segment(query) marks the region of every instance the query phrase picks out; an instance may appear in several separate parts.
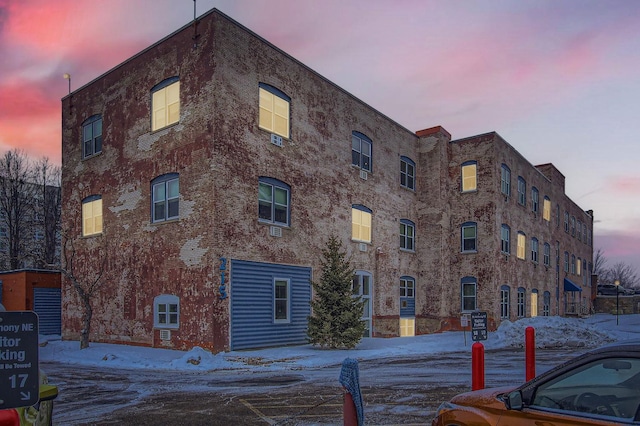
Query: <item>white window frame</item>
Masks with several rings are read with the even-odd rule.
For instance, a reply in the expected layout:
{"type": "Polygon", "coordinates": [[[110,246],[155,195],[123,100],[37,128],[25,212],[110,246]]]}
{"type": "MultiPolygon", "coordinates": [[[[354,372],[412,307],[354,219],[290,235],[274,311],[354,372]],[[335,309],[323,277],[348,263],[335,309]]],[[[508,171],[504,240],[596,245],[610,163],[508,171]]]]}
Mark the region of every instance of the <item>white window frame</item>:
{"type": "Polygon", "coordinates": [[[402,250],[414,252],[415,250],[415,225],[412,221],[405,219],[400,219],[400,249],[402,250]]]}
{"type": "Polygon", "coordinates": [[[415,162],[409,158],[401,155],[400,172],[400,182],[401,186],[410,190],[415,190],[415,162]]]}
{"type": "Polygon", "coordinates": [[[102,234],[103,228],[102,197],[99,195],[95,195],[85,198],[82,202],[82,236],[89,236],[102,234]]]}
{"type": "Polygon", "coordinates": [[[510,287],[506,285],[503,285],[500,290],[500,319],[510,319],[510,287]]]}
{"type": "Polygon", "coordinates": [[[524,318],[526,315],[526,291],[524,288],[520,287],[517,292],[517,317],[520,318],[524,318]]]}
{"type": "Polygon", "coordinates": [[[154,328],[169,329],[178,329],[180,325],[180,300],[178,296],[165,294],[154,297],[154,328]],[[171,310],[173,306],[176,310],[171,310]],[[165,316],[163,321],[163,315],[165,316]],[[162,306],[164,310],[161,309],[162,306]]]}
{"type": "Polygon", "coordinates": [[[102,152],[102,131],[103,123],[101,115],[94,115],[85,120],[82,125],[82,158],[85,159],[93,156],[102,152]]]}
{"type": "Polygon", "coordinates": [[[151,206],[152,204],[151,219],[152,223],[158,223],[179,219],[180,192],[179,175],[175,173],[159,176],[152,181],[152,195],[151,206]],[[163,211],[162,217],[156,216],[160,207],[163,211]],[[172,207],[176,207],[176,214],[171,214],[172,207]],[[164,197],[160,197],[160,191],[162,191],[164,197]],[[174,192],[177,188],[177,194],[174,192]]]}
{"type": "Polygon", "coordinates": [[[531,241],[531,259],[534,263],[538,263],[539,257],[539,243],[538,239],[534,237],[531,241]]]}
{"type": "Polygon", "coordinates": [[[264,83],[259,83],[259,114],[258,123],[260,128],[285,138],[290,138],[290,121],[291,98],[279,89],[264,83]]]}
{"type": "Polygon", "coordinates": [[[472,312],[477,310],[477,279],[474,277],[464,277],[461,281],[461,312],[472,312]],[[467,306],[467,301],[471,301],[471,304],[467,306]],[[467,290],[471,290],[470,294],[467,290]]]}
{"type": "Polygon", "coordinates": [[[352,240],[360,242],[370,243],[372,234],[372,211],[364,206],[358,205],[352,205],[352,240]]]}
{"type": "Polygon", "coordinates": [[[400,297],[411,298],[415,298],[415,279],[411,277],[404,276],[400,278],[400,297]]]}
{"type": "Polygon", "coordinates": [[[461,225],[461,253],[476,253],[478,250],[478,241],[477,222],[466,222],[461,225]],[[473,240],[473,249],[467,249],[465,242],[473,240]],[[465,231],[473,228],[473,237],[467,236],[465,231]]]}
{"type": "Polygon", "coordinates": [[[472,192],[477,191],[477,161],[469,161],[462,164],[461,169],[461,192],[472,192]]]}
{"type": "Polygon", "coordinates": [[[160,130],[179,122],[180,118],[180,82],[177,76],[165,80],[152,88],[151,93],[151,130],[154,131],[160,130]]]}
{"type": "Polygon", "coordinates": [[[537,214],[539,213],[539,191],[536,187],[532,187],[531,191],[532,211],[537,214]]]}
{"type": "Polygon", "coordinates": [[[260,222],[271,223],[275,225],[286,226],[290,226],[291,192],[290,186],[283,182],[272,178],[259,177],[258,206],[258,218],[260,222]],[[283,211],[285,216],[283,221],[281,217],[283,211]],[[284,195],[284,200],[277,194],[284,195]]]}
{"type": "Polygon", "coordinates": [[[550,222],[551,214],[551,201],[546,195],[543,200],[543,219],[548,222],[550,222]]]}
{"type": "Polygon", "coordinates": [[[524,260],[526,256],[526,236],[522,231],[518,231],[517,238],[517,258],[523,260],[524,260]]]}
{"type": "Polygon", "coordinates": [[[372,140],[365,135],[359,132],[353,131],[352,134],[352,165],[358,167],[362,170],[369,172],[372,171],[372,140]]]}
{"type": "Polygon", "coordinates": [[[510,196],[510,186],[511,172],[509,168],[506,164],[502,164],[501,169],[501,190],[502,194],[508,197],[510,196]]]}
{"type": "Polygon", "coordinates": [[[507,224],[502,224],[501,229],[501,253],[506,254],[510,254],[510,228],[507,224]]]}
{"type": "Polygon", "coordinates": [[[290,279],[286,278],[274,278],[273,283],[273,323],[291,323],[291,286],[290,279]],[[286,311],[283,318],[279,307],[284,306],[286,311]],[[284,295],[277,289],[283,285],[285,286],[285,290],[284,295]]]}
{"type": "Polygon", "coordinates": [[[523,206],[527,205],[526,204],[526,182],[523,177],[519,176],[517,181],[518,183],[517,189],[518,193],[518,203],[523,206]]]}
{"type": "Polygon", "coordinates": [[[550,266],[550,259],[551,247],[549,243],[545,243],[544,245],[543,262],[546,267],[550,266]]]}

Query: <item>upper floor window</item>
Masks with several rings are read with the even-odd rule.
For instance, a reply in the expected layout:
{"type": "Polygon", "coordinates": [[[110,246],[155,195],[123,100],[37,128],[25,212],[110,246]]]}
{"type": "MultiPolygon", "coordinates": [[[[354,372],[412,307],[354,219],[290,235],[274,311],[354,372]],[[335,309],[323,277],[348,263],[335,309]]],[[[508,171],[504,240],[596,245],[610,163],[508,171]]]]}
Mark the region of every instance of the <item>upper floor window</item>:
{"type": "Polygon", "coordinates": [[[477,307],[477,281],[475,277],[464,277],[461,281],[461,305],[462,311],[468,312],[471,311],[475,311],[477,307]]]}
{"type": "Polygon", "coordinates": [[[568,233],[570,229],[569,226],[569,213],[566,211],[565,210],[564,217],[564,231],[568,233]]]}
{"type": "Polygon", "coordinates": [[[402,276],[400,279],[400,297],[415,298],[415,282],[414,278],[406,276],[402,276]]]}
{"type": "Polygon", "coordinates": [[[291,98],[277,88],[260,82],[259,87],[259,127],[263,129],[289,139],[290,131],[290,108],[291,98]]]}
{"type": "Polygon", "coordinates": [[[525,289],[521,287],[519,287],[517,293],[517,315],[520,319],[521,318],[525,317],[526,311],[526,296],[525,289]]]}
{"type": "Polygon", "coordinates": [[[103,229],[102,208],[102,199],[100,195],[94,195],[86,198],[82,201],[82,222],[83,226],[82,231],[82,235],[85,236],[93,235],[102,233],[103,229]]]}
{"type": "Polygon", "coordinates": [[[539,192],[537,188],[536,187],[532,187],[531,195],[532,199],[532,210],[535,214],[539,213],[539,192]]]}
{"type": "Polygon", "coordinates": [[[564,272],[567,273],[569,272],[569,254],[566,250],[564,253],[564,272]]]}
{"type": "Polygon", "coordinates": [[[259,220],[280,225],[288,226],[290,217],[290,186],[285,183],[275,179],[266,177],[259,177],[259,220]]]}
{"type": "Polygon", "coordinates": [[[154,327],[159,328],[166,328],[177,329],[179,326],[179,298],[174,295],[163,294],[154,298],[154,327]]]}
{"type": "Polygon", "coordinates": [[[415,243],[415,224],[411,221],[404,219],[400,219],[400,248],[403,249],[413,251],[415,250],[414,241],[415,243]]]}
{"type": "Polygon", "coordinates": [[[87,158],[99,153],[102,151],[102,115],[94,115],[83,122],[82,127],[83,151],[82,158],[87,158]]]}
{"type": "Polygon", "coordinates": [[[577,227],[577,237],[578,241],[582,241],[582,222],[579,220],[577,220],[577,224],[576,229],[577,227]]]}
{"type": "Polygon", "coordinates": [[[371,242],[372,213],[373,211],[362,205],[352,205],[352,239],[356,241],[371,242]]]}
{"type": "Polygon", "coordinates": [[[576,275],[580,276],[581,274],[582,276],[582,261],[580,257],[579,256],[576,260],[576,275]]]}
{"type": "Polygon", "coordinates": [[[510,186],[511,172],[509,168],[509,167],[504,164],[502,164],[501,169],[501,193],[507,196],[510,196],[510,186]]]}
{"type": "Polygon", "coordinates": [[[464,222],[461,227],[461,244],[462,252],[477,252],[477,222],[464,222]]]}
{"type": "Polygon", "coordinates": [[[372,156],[372,141],[368,137],[361,133],[354,131],[352,134],[352,164],[366,171],[371,172],[372,168],[371,166],[372,156]]]}
{"type": "Polygon", "coordinates": [[[415,162],[408,158],[402,155],[400,165],[400,182],[401,186],[411,190],[415,190],[415,162]]]}
{"type": "Polygon", "coordinates": [[[575,236],[576,230],[576,220],[574,216],[571,216],[570,219],[570,225],[571,235],[574,236],[575,236]]]}
{"type": "Polygon", "coordinates": [[[560,205],[558,204],[556,204],[556,225],[559,229],[560,225],[560,211],[561,213],[560,205]]]}
{"type": "Polygon", "coordinates": [[[523,232],[519,231],[517,235],[517,258],[520,259],[525,259],[526,236],[523,232]]]}
{"type": "Polygon", "coordinates": [[[592,241],[591,230],[587,229],[587,243],[590,247],[592,245],[592,241]]]}
{"type": "Polygon", "coordinates": [[[550,244],[545,242],[544,247],[543,262],[545,266],[550,266],[550,244]]]}
{"type": "Polygon", "coordinates": [[[466,192],[473,191],[477,190],[477,161],[469,161],[462,164],[461,170],[462,178],[462,192],[466,192]]]}
{"type": "Polygon", "coordinates": [[[518,185],[517,189],[518,193],[518,203],[523,206],[526,205],[526,182],[523,177],[518,177],[518,185]]]}
{"type": "Polygon", "coordinates": [[[575,255],[571,255],[571,274],[576,274],[576,259],[575,255]]]}
{"type": "Polygon", "coordinates": [[[531,241],[531,260],[536,263],[538,263],[538,239],[534,237],[531,241]]]}
{"type": "Polygon", "coordinates": [[[501,252],[505,254],[510,254],[510,229],[508,225],[503,224],[501,228],[501,252]]]}
{"type": "Polygon", "coordinates": [[[152,131],[158,130],[178,122],[180,118],[180,82],[178,76],[167,79],[153,87],[151,91],[152,95],[152,131]]]}
{"type": "Polygon", "coordinates": [[[273,292],[273,310],[274,314],[273,319],[274,323],[289,323],[290,321],[290,283],[289,279],[281,279],[277,278],[274,279],[273,292]]]}
{"type": "Polygon", "coordinates": [[[179,218],[179,178],[177,172],[160,176],[156,178],[152,181],[152,222],[160,222],[179,218]]]}
{"type": "Polygon", "coordinates": [[[506,285],[502,285],[500,291],[500,319],[509,319],[510,315],[510,287],[506,285]]]}
{"type": "Polygon", "coordinates": [[[543,202],[543,219],[549,222],[550,222],[551,212],[551,202],[549,198],[550,197],[545,196],[543,202]]]}

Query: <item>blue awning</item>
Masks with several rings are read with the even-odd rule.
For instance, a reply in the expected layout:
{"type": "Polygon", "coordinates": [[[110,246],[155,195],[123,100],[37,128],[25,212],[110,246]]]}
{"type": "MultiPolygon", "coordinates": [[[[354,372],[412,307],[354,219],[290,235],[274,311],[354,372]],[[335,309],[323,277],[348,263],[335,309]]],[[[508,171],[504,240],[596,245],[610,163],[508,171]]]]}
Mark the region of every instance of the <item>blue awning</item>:
{"type": "Polygon", "coordinates": [[[566,278],[564,278],[564,291],[567,292],[576,292],[576,291],[580,292],[582,291],[581,287],[574,283],[570,280],[566,278]]]}

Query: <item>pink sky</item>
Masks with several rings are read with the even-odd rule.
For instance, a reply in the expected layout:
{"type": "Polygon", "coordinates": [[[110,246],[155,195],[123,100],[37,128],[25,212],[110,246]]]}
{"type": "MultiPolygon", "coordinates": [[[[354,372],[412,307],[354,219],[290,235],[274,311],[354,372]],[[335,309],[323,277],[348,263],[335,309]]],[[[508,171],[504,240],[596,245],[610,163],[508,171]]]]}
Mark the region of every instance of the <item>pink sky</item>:
{"type": "MultiPolygon", "coordinates": [[[[640,143],[636,142],[640,131],[640,2],[625,0],[503,0],[487,2],[472,0],[325,0],[320,4],[309,0],[197,0],[197,14],[217,8],[353,94],[412,131],[442,124],[456,139],[495,130],[534,164],[553,162],[566,177],[566,194],[586,210],[593,209],[597,223],[594,232],[596,248],[603,248],[610,262],[625,261],[640,270],[640,143]]],[[[17,146],[35,158],[46,156],[58,164],[61,160],[60,99],[67,94],[68,84],[62,74],[71,73],[71,90],[77,89],[142,49],[188,23],[193,17],[193,0],[0,0],[0,152],[17,146]]]]}

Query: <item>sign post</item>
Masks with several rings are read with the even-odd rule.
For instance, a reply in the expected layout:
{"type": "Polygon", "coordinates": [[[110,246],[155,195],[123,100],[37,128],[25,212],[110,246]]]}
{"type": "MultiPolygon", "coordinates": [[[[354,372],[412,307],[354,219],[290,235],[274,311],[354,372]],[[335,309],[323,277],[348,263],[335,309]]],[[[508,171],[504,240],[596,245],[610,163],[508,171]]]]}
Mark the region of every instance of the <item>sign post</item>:
{"type": "Polygon", "coordinates": [[[26,311],[17,311],[13,312],[0,312],[0,409],[14,408],[35,405],[39,400],[39,387],[38,318],[36,312],[26,311]]]}

